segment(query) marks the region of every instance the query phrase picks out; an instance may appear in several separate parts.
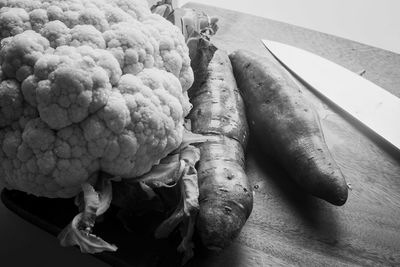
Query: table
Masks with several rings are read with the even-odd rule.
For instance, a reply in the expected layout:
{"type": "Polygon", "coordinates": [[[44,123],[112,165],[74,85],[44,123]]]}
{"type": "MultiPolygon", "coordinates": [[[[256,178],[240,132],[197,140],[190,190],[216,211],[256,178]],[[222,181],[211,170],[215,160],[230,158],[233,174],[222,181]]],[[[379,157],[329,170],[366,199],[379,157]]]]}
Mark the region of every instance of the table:
{"type": "MultiPolygon", "coordinates": [[[[254,152],[249,153],[247,161],[247,171],[255,191],[254,208],[248,221],[234,244],[219,255],[203,255],[192,262],[189,266],[241,266],[292,265],[315,266],[326,265],[330,266],[351,265],[373,266],[382,265],[391,266],[400,264],[400,157],[398,151],[393,151],[367,133],[360,127],[327,106],[310,93],[310,98],[322,117],[322,124],[328,145],[352,188],[347,203],[341,207],[333,206],[323,201],[304,195],[294,183],[287,179],[285,171],[268,159],[256,156],[254,152]]],[[[355,72],[365,70],[364,77],[381,86],[400,98],[400,55],[344,39],[263,18],[203,5],[190,3],[189,6],[218,17],[220,28],[213,41],[221,49],[231,51],[241,48],[260,53],[267,53],[259,40],[265,38],[297,46],[325,57],[355,72]]],[[[4,262],[14,261],[6,266],[52,266],[108,266],[89,255],[80,254],[77,250],[58,247],[56,238],[23,221],[0,205],[2,247],[0,255],[4,262]]]]}

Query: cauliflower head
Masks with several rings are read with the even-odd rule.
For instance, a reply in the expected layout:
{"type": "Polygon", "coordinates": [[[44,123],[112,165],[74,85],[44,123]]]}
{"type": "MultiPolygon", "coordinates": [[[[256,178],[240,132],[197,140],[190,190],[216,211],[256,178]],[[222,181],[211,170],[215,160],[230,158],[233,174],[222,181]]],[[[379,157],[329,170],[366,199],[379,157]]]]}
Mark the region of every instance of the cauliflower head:
{"type": "Polygon", "coordinates": [[[72,197],[81,191],[81,185],[100,170],[125,178],[134,178],[144,174],[182,143],[184,118],[191,108],[186,91],[192,84],[193,78],[187,46],[180,30],[159,15],[152,14],[145,0],[0,0],[0,158],[0,179],[6,187],[45,197],[72,197]]]}

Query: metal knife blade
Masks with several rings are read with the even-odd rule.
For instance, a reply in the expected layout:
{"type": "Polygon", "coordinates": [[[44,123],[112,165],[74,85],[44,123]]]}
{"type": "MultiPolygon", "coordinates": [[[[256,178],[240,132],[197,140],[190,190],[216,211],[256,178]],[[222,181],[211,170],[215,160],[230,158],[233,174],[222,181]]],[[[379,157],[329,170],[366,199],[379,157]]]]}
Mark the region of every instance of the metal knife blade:
{"type": "Polygon", "coordinates": [[[399,98],[373,83],[341,66],[315,54],[292,46],[277,42],[268,40],[261,40],[266,47],[282,65],[292,72],[312,89],[323,96],[363,124],[400,150],[400,100],[399,98]]]}

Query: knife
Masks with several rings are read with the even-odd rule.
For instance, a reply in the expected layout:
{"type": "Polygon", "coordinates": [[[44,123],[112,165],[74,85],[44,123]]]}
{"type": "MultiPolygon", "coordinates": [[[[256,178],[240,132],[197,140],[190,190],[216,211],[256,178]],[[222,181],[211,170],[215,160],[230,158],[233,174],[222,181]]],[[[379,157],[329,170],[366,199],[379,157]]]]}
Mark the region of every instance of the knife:
{"type": "Polygon", "coordinates": [[[268,40],[261,40],[266,47],[278,61],[311,89],[315,93],[322,96],[360,122],[368,128],[383,138],[398,149],[400,149],[400,99],[382,88],[373,83],[341,66],[315,54],[286,44],[268,40]]]}

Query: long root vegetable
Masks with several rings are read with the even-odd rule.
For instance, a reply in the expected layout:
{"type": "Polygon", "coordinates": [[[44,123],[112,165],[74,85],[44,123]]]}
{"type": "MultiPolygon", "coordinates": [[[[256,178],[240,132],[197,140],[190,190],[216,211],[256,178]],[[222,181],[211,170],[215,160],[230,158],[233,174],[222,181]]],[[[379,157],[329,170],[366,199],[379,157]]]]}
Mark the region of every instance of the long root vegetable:
{"type": "Polygon", "coordinates": [[[191,130],[195,133],[210,136],[210,141],[198,145],[201,155],[200,161],[196,165],[199,187],[199,211],[196,228],[202,242],[207,248],[219,250],[229,245],[238,234],[252,211],[253,197],[250,185],[244,170],[245,163],[244,152],[248,137],[248,130],[243,101],[238,90],[228,55],[214,46],[209,41],[211,36],[215,34],[218,29],[217,23],[218,19],[197,11],[185,8],[172,9],[171,1],[161,0],[153,8],[153,12],[161,14],[181,29],[188,47],[195,78],[192,87],[188,92],[193,108],[187,117],[191,122],[191,130]]]}
{"type": "Polygon", "coordinates": [[[272,58],[262,57],[251,52],[243,50],[237,50],[230,55],[235,77],[244,99],[246,107],[246,114],[249,121],[251,136],[256,139],[262,150],[275,157],[288,172],[291,177],[306,191],[335,205],[342,205],[347,201],[348,189],[344,176],[332,156],[326,144],[318,115],[306,98],[292,76],[272,58]]]}
{"type": "Polygon", "coordinates": [[[215,136],[216,141],[210,141],[199,145],[201,156],[197,166],[199,186],[199,201],[200,209],[196,225],[197,231],[203,244],[209,249],[218,250],[228,246],[241,230],[252,210],[253,204],[253,194],[248,179],[244,170],[245,165],[244,152],[248,138],[248,130],[243,101],[238,90],[233,74],[231,64],[227,53],[218,49],[207,41],[200,38],[196,46],[197,50],[191,64],[195,74],[195,83],[188,92],[193,107],[188,117],[191,121],[192,132],[201,134],[215,136]]]}

